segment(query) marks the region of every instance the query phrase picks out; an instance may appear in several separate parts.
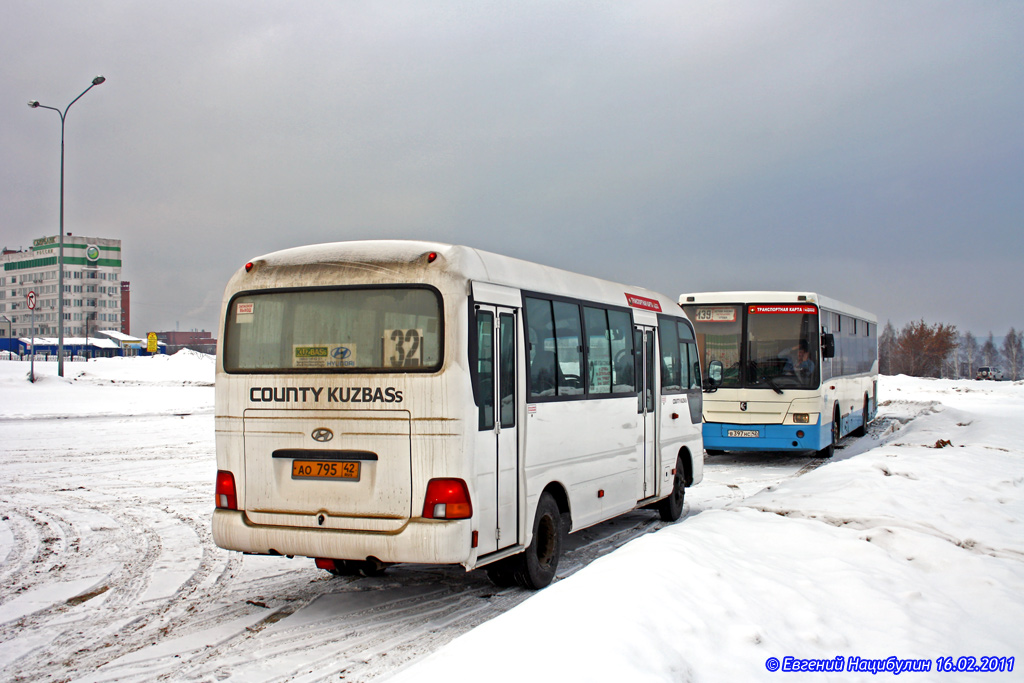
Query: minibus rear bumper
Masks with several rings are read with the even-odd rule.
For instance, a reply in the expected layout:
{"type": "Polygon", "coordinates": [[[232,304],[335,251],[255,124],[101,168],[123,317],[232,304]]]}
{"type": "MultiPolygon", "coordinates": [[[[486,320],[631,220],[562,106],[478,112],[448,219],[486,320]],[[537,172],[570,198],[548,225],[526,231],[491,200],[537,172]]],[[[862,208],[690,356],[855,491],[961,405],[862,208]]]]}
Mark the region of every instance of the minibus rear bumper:
{"type": "Polygon", "coordinates": [[[219,547],[248,553],[290,555],[343,560],[363,560],[372,557],[386,563],[410,562],[432,564],[463,564],[468,566],[473,555],[471,520],[446,520],[412,519],[400,531],[393,533],[358,532],[341,530],[254,525],[247,520],[244,511],[216,509],[213,515],[212,528],[214,541],[219,547]]]}

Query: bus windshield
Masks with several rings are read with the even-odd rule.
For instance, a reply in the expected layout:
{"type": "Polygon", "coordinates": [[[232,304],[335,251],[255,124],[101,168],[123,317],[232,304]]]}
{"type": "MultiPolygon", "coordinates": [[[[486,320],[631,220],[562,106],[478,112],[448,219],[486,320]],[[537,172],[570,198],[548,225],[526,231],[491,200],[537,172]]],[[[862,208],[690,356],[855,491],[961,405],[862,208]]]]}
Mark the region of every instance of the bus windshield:
{"type": "Polygon", "coordinates": [[[761,386],[765,384],[774,389],[787,388],[815,388],[819,385],[820,367],[819,336],[817,332],[817,308],[809,305],[749,305],[748,313],[747,347],[746,351],[747,373],[746,381],[748,386],[761,386]]]}
{"type": "Polygon", "coordinates": [[[698,339],[698,348],[702,358],[702,367],[707,368],[712,361],[719,361],[725,370],[719,387],[736,388],[741,387],[740,360],[742,345],[742,307],[730,305],[715,305],[713,306],[684,306],[685,312],[694,323],[698,339]]]}
{"type": "Polygon", "coordinates": [[[277,373],[434,371],[440,367],[442,356],[442,320],[440,296],[435,290],[421,287],[388,287],[384,288],[341,288],[255,291],[243,293],[232,299],[226,317],[223,347],[224,368],[228,372],[273,372],[277,373]]]}
{"type": "Polygon", "coordinates": [[[811,389],[819,386],[820,370],[820,336],[817,332],[818,310],[813,304],[752,304],[747,306],[735,305],[704,305],[683,307],[695,325],[704,368],[716,360],[722,363],[724,370],[720,388],[764,388],[778,391],[787,388],[811,389]]]}

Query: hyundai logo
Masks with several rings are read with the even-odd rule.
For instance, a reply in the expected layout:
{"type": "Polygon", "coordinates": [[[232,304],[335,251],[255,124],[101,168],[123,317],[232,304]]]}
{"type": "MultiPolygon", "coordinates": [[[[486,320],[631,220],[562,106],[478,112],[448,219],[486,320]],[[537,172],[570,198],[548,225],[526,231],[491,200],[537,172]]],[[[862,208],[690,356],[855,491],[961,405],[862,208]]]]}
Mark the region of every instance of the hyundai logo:
{"type": "Polygon", "coordinates": [[[336,359],[346,360],[350,357],[352,352],[350,348],[345,346],[340,346],[332,349],[332,356],[336,359]]]}
{"type": "Polygon", "coordinates": [[[313,439],[318,442],[327,442],[333,439],[333,433],[330,429],[324,428],[316,428],[311,434],[313,439]]]}

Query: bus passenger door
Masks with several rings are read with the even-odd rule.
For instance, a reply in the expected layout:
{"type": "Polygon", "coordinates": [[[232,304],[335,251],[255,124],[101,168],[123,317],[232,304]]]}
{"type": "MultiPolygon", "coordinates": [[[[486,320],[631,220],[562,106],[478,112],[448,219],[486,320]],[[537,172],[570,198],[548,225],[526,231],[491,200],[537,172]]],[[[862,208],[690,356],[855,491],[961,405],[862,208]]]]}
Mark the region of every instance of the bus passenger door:
{"type": "Polygon", "coordinates": [[[518,510],[517,351],[517,313],[515,309],[479,304],[476,309],[477,373],[478,429],[474,456],[476,460],[476,499],[474,505],[479,511],[479,537],[478,554],[483,555],[518,543],[518,510]]]}
{"type": "Polygon", "coordinates": [[[635,376],[637,380],[639,436],[637,455],[641,465],[637,483],[637,500],[641,500],[657,495],[657,478],[656,419],[655,350],[655,327],[634,326],[635,376]]]}

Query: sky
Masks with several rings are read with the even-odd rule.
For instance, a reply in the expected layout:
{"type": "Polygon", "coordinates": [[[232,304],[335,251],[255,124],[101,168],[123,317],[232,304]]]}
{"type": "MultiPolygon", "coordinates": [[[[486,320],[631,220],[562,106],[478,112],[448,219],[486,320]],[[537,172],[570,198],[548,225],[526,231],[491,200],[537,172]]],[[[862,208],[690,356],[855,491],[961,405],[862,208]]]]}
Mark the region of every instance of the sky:
{"type": "Polygon", "coordinates": [[[222,289],[232,273],[253,257],[290,246],[355,239],[427,239],[472,246],[676,295],[684,292],[747,289],[809,290],[848,302],[900,327],[909,321],[944,322],[979,335],[1024,327],[1024,2],[1010,1],[712,2],[645,1],[273,2],[257,0],[149,2],[5,0],[0,40],[0,247],[30,247],[33,239],[58,233],[61,120],[56,112],[26,107],[30,99],[62,110],[100,73],[108,79],[72,106],[66,120],[65,231],[122,240],[123,278],[132,284],[132,332],[217,328],[222,289]]]}

